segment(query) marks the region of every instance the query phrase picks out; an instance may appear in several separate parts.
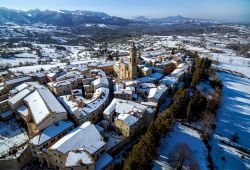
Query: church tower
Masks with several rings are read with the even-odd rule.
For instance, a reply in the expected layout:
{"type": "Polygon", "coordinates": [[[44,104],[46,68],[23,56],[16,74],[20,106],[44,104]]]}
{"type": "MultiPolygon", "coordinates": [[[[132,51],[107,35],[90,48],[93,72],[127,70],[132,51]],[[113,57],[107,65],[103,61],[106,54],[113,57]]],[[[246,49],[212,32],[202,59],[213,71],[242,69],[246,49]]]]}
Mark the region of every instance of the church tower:
{"type": "Polygon", "coordinates": [[[129,78],[134,79],[138,78],[137,77],[137,49],[134,44],[134,41],[133,43],[130,50],[130,54],[129,69],[129,78]]]}

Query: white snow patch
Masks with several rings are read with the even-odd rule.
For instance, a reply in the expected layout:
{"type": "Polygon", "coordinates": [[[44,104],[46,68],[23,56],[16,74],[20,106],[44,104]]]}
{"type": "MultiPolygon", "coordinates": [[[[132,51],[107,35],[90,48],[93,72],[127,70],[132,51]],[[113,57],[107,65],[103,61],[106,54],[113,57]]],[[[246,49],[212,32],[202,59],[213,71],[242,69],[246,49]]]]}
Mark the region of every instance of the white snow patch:
{"type": "Polygon", "coordinates": [[[249,169],[250,165],[250,157],[244,154],[237,149],[236,145],[246,149],[250,149],[250,80],[245,78],[240,78],[240,77],[225,73],[219,73],[220,77],[223,81],[222,100],[220,107],[217,113],[217,121],[216,123],[217,127],[211,141],[212,151],[211,152],[215,167],[219,169],[249,169]],[[225,144],[220,142],[221,141],[232,144],[231,137],[236,133],[239,137],[238,141],[232,146],[229,146],[225,144]]]}
{"type": "Polygon", "coordinates": [[[174,127],[173,128],[173,132],[168,136],[162,139],[161,144],[159,148],[159,157],[154,161],[154,165],[153,169],[157,170],[160,169],[164,169],[169,168],[170,165],[166,162],[170,159],[170,154],[173,150],[177,143],[185,143],[189,146],[195,157],[199,165],[200,169],[207,169],[207,164],[206,160],[207,156],[207,151],[205,146],[198,132],[179,123],[176,123],[174,127]]]}

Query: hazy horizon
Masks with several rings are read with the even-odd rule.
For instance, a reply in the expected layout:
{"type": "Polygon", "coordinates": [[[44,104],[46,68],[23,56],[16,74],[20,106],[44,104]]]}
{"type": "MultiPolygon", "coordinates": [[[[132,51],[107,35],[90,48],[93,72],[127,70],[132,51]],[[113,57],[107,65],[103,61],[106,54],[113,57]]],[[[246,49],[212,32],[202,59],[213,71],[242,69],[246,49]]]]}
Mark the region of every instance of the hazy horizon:
{"type": "Polygon", "coordinates": [[[246,0],[222,0],[218,1],[214,0],[187,0],[153,0],[135,0],[137,1],[129,0],[124,1],[120,0],[75,0],[71,2],[67,0],[1,0],[0,7],[4,7],[9,9],[24,10],[25,11],[35,9],[46,10],[82,10],[104,12],[110,15],[115,16],[126,18],[131,18],[137,16],[142,16],[151,18],[155,18],[181,15],[187,17],[197,18],[204,19],[211,19],[219,21],[230,22],[241,22],[250,23],[250,1],[246,0]]]}

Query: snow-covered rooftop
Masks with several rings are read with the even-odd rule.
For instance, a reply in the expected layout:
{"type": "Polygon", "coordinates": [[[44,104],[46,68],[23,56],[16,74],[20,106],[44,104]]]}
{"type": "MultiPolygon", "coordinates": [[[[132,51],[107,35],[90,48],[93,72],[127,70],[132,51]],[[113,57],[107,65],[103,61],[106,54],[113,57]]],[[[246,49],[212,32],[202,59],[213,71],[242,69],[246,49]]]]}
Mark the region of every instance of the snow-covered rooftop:
{"type": "Polygon", "coordinates": [[[55,77],[56,75],[56,73],[52,73],[54,72],[47,74],[47,77],[55,77]]]}
{"type": "Polygon", "coordinates": [[[32,92],[32,91],[28,89],[25,89],[21,91],[14,96],[9,99],[9,102],[14,105],[16,103],[24,98],[32,92]]]}
{"type": "Polygon", "coordinates": [[[37,89],[40,95],[43,99],[46,104],[50,110],[54,113],[60,114],[61,113],[66,113],[66,111],[56,98],[49,89],[45,88],[41,88],[37,89]]]}
{"type": "Polygon", "coordinates": [[[117,119],[121,120],[126,124],[129,126],[131,126],[136,123],[139,119],[136,117],[130,114],[125,113],[123,114],[119,114],[117,118],[117,119]]]}
{"type": "Polygon", "coordinates": [[[156,87],[158,88],[151,88],[149,91],[148,99],[152,99],[159,100],[161,97],[168,89],[165,85],[160,85],[158,86],[156,87]]]}
{"type": "Polygon", "coordinates": [[[15,93],[20,91],[29,86],[28,85],[27,83],[23,83],[14,88],[10,90],[11,93],[15,93]]]}
{"type": "Polygon", "coordinates": [[[7,86],[8,85],[9,85],[21,82],[27,81],[31,79],[30,77],[20,77],[22,78],[11,79],[13,80],[8,80],[5,82],[7,86]]]}
{"type": "Polygon", "coordinates": [[[41,123],[50,113],[45,103],[37,90],[35,91],[25,98],[24,97],[24,101],[28,104],[31,111],[32,117],[33,115],[34,120],[36,123],[37,124],[41,123]]]}
{"type": "Polygon", "coordinates": [[[147,109],[147,106],[137,103],[130,101],[120,99],[116,98],[114,98],[108,107],[104,110],[104,114],[108,116],[113,113],[115,112],[121,114],[132,112],[135,112],[140,113],[147,109]]]}
{"type": "Polygon", "coordinates": [[[183,74],[184,76],[185,71],[182,69],[175,69],[171,74],[171,76],[174,76],[178,78],[182,76],[183,74]]]}
{"type": "Polygon", "coordinates": [[[160,81],[163,85],[164,84],[168,86],[175,86],[173,85],[177,84],[178,80],[178,79],[179,78],[170,76],[166,76],[160,81]]]}
{"type": "Polygon", "coordinates": [[[68,78],[67,80],[63,80],[55,82],[49,82],[48,85],[52,87],[57,87],[70,85],[71,83],[71,82],[68,78]]]}
{"type": "Polygon", "coordinates": [[[0,118],[4,119],[12,115],[13,113],[13,111],[11,110],[7,110],[9,111],[1,112],[0,114],[0,118]]]}
{"type": "Polygon", "coordinates": [[[60,121],[51,125],[45,129],[38,135],[37,135],[30,140],[30,144],[31,143],[34,145],[41,145],[45,142],[51,139],[74,125],[72,122],[68,121],[60,121]]]}
{"type": "Polygon", "coordinates": [[[65,161],[65,166],[68,167],[79,165],[79,161],[80,162],[85,165],[87,165],[94,164],[94,160],[93,159],[87,152],[83,150],[78,150],[80,151],[70,151],[67,156],[66,163],[65,161]]]}
{"type": "Polygon", "coordinates": [[[101,87],[97,89],[96,90],[93,95],[93,97],[89,100],[82,98],[82,100],[85,104],[82,108],[77,107],[77,102],[70,100],[70,95],[61,96],[58,98],[67,109],[70,113],[75,115],[79,118],[85,117],[86,116],[96,110],[106,102],[108,98],[109,92],[109,88],[101,87]]]}
{"type": "Polygon", "coordinates": [[[59,151],[63,153],[67,153],[71,151],[80,150],[85,150],[89,153],[92,154],[99,150],[101,148],[105,146],[105,142],[102,139],[102,137],[97,129],[94,125],[89,122],[86,122],[74,129],[61,139],[54,144],[50,149],[54,149],[59,151]]]}
{"type": "Polygon", "coordinates": [[[100,77],[96,79],[97,80],[92,81],[92,84],[95,86],[102,85],[100,84],[107,86],[108,88],[109,84],[107,77],[100,77]]]}
{"type": "Polygon", "coordinates": [[[61,81],[67,79],[72,79],[73,80],[78,78],[79,79],[83,79],[83,75],[80,75],[82,74],[78,71],[69,71],[71,72],[66,72],[66,73],[56,78],[57,81],[61,81]]]}
{"type": "Polygon", "coordinates": [[[23,116],[24,117],[28,116],[29,112],[27,107],[24,105],[22,105],[17,108],[17,112],[23,116]]]}

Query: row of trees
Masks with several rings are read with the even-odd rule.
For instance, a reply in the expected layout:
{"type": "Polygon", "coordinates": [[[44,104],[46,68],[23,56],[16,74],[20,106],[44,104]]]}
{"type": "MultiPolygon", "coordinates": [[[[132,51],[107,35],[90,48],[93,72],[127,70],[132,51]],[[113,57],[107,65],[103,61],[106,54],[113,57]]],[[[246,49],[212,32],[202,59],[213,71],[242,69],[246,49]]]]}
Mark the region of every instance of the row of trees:
{"type": "MultiPolygon", "coordinates": [[[[211,152],[211,148],[209,144],[211,133],[216,127],[215,122],[215,113],[219,106],[220,102],[221,90],[223,86],[221,81],[215,73],[210,67],[212,62],[207,58],[200,58],[197,53],[191,55],[195,60],[195,66],[193,74],[191,83],[191,87],[185,86],[187,87],[183,89],[179,89],[176,93],[174,97],[175,102],[173,105],[173,111],[174,117],[185,120],[190,121],[199,120],[201,123],[201,129],[203,141],[208,149],[208,157],[207,157],[209,164],[209,168],[212,169],[214,168],[212,158],[210,152],[211,152]],[[210,94],[211,98],[206,98],[204,94],[195,87],[202,81],[210,82],[211,87],[215,89],[215,92],[212,94],[210,94]]],[[[185,156],[184,152],[188,149],[185,147],[178,146],[177,152],[179,154],[173,153],[171,158],[174,158],[174,163],[178,162],[178,165],[173,164],[171,165],[177,169],[183,165],[185,156]],[[178,152],[182,148],[181,153],[178,152]]],[[[191,159],[190,158],[189,162],[192,169],[196,169],[196,162],[191,159]]]]}
{"type": "Polygon", "coordinates": [[[214,79],[210,80],[210,84],[216,91],[212,99],[208,100],[202,95],[200,91],[196,89],[196,85],[198,85],[201,81],[205,81],[208,80],[209,74],[212,72],[210,68],[211,64],[211,60],[207,58],[201,58],[196,54],[192,55],[195,59],[195,67],[194,72],[192,77],[191,88],[188,88],[180,89],[176,92],[174,96],[173,113],[176,118],[191,120],[195,120],[199,119],[203,117],[203,113],[204,111],[215,112],[219,105],[220,94],[220,90],[221,90],[223,86],[221,81],[220,81],[217,76],[212,78],[214,79]]]}
{"type": "Polygon", "coordinates": [[[209,163],[209,167],[210,169],[214,169],[213,163],[211,155],[211,148],[209,144],[210,137],[212,132],[216,127],[215,122],[215,114],[217,109],[218,109],[220,102],[221,90],[223,86],[222,82],[215,73],[210,67],[211,66],[211,62],[212,61],[207,58],[200,59],[198,55],[196,53],[194,56],[196,64],[195,70],[192,79],[192,89],[191,87],[192,94],[190,98],[190,100],[186,108],[186,116],[187,120],[195,120],[199,119],[201,122],[201,128],[203,140],[206,146],[208,151],[208,155],[207,159],[209,163]],[[206,98],[202,95],[200,91],[196,89],[196,85],[200,83],[200,81],[206,81],[209,79],[207,78],[211,78],[209,80],[211,87],[215,89],[215,91],[211,96],[210,98],[206,98]]]}
{"type": "Polygon", "coordinates": [[[175,117],[177,118],[190,120],[199,117],[201,112],[203,111],[206,106],[206,98],[202,96],[202,94],[197,90],[194,91],[191,97],[189,94],[191,93],[191,90],[187,89],[180,89],[175,93],[174,98],[173,109],[172,111],[175,117]]]}

